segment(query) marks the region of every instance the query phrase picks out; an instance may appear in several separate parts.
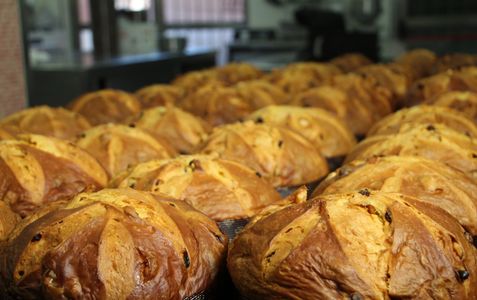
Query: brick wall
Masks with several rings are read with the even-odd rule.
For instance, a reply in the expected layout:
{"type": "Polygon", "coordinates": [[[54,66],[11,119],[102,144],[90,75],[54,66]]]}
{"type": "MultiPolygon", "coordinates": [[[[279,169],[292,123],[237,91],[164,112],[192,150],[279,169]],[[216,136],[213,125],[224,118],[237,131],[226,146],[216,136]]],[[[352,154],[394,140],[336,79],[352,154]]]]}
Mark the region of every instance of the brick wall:
{"type": "Polygon", "coordinates": [[[18,0],[0,0],[0,117],[7,115],[24,107],[26,101],[25,82],[23,63],[23,58],[21,42],[21,31],[19,14],[18,9],[18,0]]]}

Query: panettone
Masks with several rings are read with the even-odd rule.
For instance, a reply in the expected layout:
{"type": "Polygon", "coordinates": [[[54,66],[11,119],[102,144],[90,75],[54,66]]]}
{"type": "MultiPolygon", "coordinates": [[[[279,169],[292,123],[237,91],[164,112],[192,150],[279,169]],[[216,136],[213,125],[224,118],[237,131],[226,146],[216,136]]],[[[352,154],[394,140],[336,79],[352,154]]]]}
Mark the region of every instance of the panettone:
{"type": "Polygon", "coordinates": [[[452,91],[450,92],[446,92],[426,101],[426,104],[430,104],[440,106],[448,107],[459,111],[464,114],[469,118],[477,122],[477,92],[463,91],[452,91]]]}
{"type": "Polygon", "coordinates": [[[198,89],[205,85],[212,83],[219,84],[223,84],[217,77],[215,72],[211,69],[207,69],[207,70],[187,72],[179,76],[174,80],[172,82],[173,85],[181,88],[185,90],[186,95],[194,92],[198,89]]]}
{"type": "Polygon", "coordinates": [[[290,206],[262,218],[244,229],[231,243],[228,258],[228,268],[234,283],[247,299],[421,299],[477,299],[477,251],[468,239],[463,229],[452,216],[437,207],[400,194],[362,191],[356,193],[321,196],[304,203],[290,206]]]}
{"type": "Polygon", "coordinates": [[[451,91],[470,91],[477,92],[477,67],[466,67],[455,70],[451,70],[418,80],[410,88],[406,100],[406,104],[409,106],[423,103],[443,93],[451,91]]]}
{"type": "Polygon", "coordinates": [[[110,177],[124,171],[131,166],[154,159],[158,159],[169,158],[175,154],[174,150],[164,142],[160,142],[151,135],[140,129],[118,124],[104,124],[92,128],[82,133],[76,141],[76,144],[97,159],[108,173],[110,177]]]}
{"type": "Polygon", "coordinates": [[[414,124],[442,124],[461,133],[477,138],[477,125],[463,114],[450,108],[439,106],[419,105],[409,108],[400,110],[382,119],[373,125],[373,126],[367,133],[368,136],[384,134],[388,135],[399,132],[402,126],[407,125],[410,127],[414,124]]]}
{"type": "Polygon", "coordinates": [[[464,53],[451,53],[453,54],[448,54],[441,57],[438,57],[434,65],[433,70],[434,73],[439,73],[445,71],[449,69],[454,69],[469,66],[473,66],[477,65],[477,55],[464,53]]]}
{"type": "Polygon", "coordinates": [[[185,90],[181,87],[172,85],[164,84],[155,84],[142,88],[135,92],[135,95],[141,104],[142,109],[153,108],[151,107],[170,105],[175,105],[183,98],[185,94],[185,90]]]}
{"type": "Polygon", "coordinates": [[[89,123],[84,117],[77,113],[61,108],[56,108],[45,106],[39,106],[19,111],[0,120],[0,131],[2,129],[11,135],[15,135],[23,133],[39,134],[64,139],[72,139],[79,133],[91,127],[89,123]]]}
{"type": "Polygon", "coordinates": [[[20,218],[18,214],[17,214],[12,211],[7,203],[3,201],[0,201],[0,242],[5,239],[6,239],[9,233],[13,230],[15,226],[19,221],[20,218]]]}
{"type": "Polygon", "coordinates": [[[408,124],[402,127],[400,132],[390,135],[377,135],[369,137],[358,144],[348,155],[345,162],[349,162],[358,159],[364,159],[376,156],[388,156],[392,155],[405,156],[419,156],[444,163],[462,171],[472,178],[477,179],[477,143],[472,137],[458,132],[440,124],[421,124],[417,125],[413,124],[408,124]]]}
{"type": "Polygon", "coordinates": [[[22,216],[30,214],[45,203],[68,199],[83,191],[102,189],[107,183],[107,174],[98,162],[86,152],[70,142],[40,135],[20,135],[17,140],[10,140],[0,141],[0,200],[9,204],[12,210],[22,216]]]}
{"type": "Polygon", "coordinates": [[[12,234],[0,250],[0,291],[2,295],[25,299],[183,299],[199,295],[210,288],[225,259],[227,240],[213,221],[189,206],[184,202],[129,189],[121,190],[105,190],[95,193],[82,193],[67,204],[32,220],[27,219],[12,234]]]}
{"type": "Polygon", "coordinates": [[[289,104],[300,106],[317,108],[321,108],[334,114],[351,129],[355,135],[364,135],[372,125],[378,118],[375,117],[367,106],[356,97],[349,97],[348,93],[336,87],[325,85],[297,94],[289,104]]]}
{"type": "Polygon", "coordinates": [[[336,66],[346,73],[354,71],[364,66],[372,64],[372,61],[368,58],[362,54],[358,53],[347,53],[334,58],[328,62],[336,66]]]}
{"type": "Polygon", "coordinates": [[[463,227],[475,237],[477,242],[477,183],[463,173],[440,162],[414,156],[390,156],[388,157],[375,157],[365,160],[354,161],[331,173],[326,179],[322,181],[312,195],[316,196],[323,194],[333,194],[357,191],[362,189],[377,190],[385,192],[397,192],[417,198],[421,201],[433,204],[445,210],[459,221],[463,227]]]}
{"type": "Polygon", "coordinates": [[[235,84],[239,82],[258,79],[263,76],[262,71],[253,65],[248,63],[230,63],[223,66],[212,69],[216,74],[217,78],[226,85],[231,85],[235,84]]]}
{"type": "Polygon", "coordinates": [[[279,88],[265,80],[253,80],[249,81],[241,82],[234,86],[240,96],[241,96],[249,102],[254,109],[258,109],[269,105],[278,104],[282,104],[287,103],[289,99],[288,95],[279,88]]]}
{"type": "Polygon", "coordinates": [[[185,110],[204,119],[213,126],[229,123],[232,123],[242,119],[254,110],[252,104],[239,94],[236,89],[215,83],[210,83],[203,86],[187,96],[180,102],[180,107],[185,110]]]}
{"type": "Polygon", "coordinates": [[[136,189],[159,193],[184,201],[216,221],[243,219],[250,218],[266,206],[280,200],[280,196],[268,182],[253,170],[246,166],[236,162],[203,155],[195,155],[191,156],[182,156],[169,160],[155,160],[140,164],[114,179],[110,185],[122,188],[130,187],[136,189]]]}
{"type": "Polygon", "coordinates": [[[108,89],[98,91],[85,94],[74,100],[69,106],[70,109],[83,115],[92,125],[96,125],[108,123],[118,123],[123,121],[127,118],[140,112],[141,108],[141,105],[138,99],[132,94],[123,91],[108,89]]]}
{"type": "Polygon", "coordinates": [[[406,95],[408,90],[411,83],[407,75],[398,65],[394,64],[374,64],[365,66],[356,70],[357,73],[372,77],[379,82],[379,84],[385,87],[392,92],[391,100],[394,108],[395,107],[402,102],[406,95]]]}
{"type": "Polygon", "coordinates": [[[256,111],[246,118],[257,123],[263,123],[271,125],[284,127],[296,132],[306,138],[319,149],[321,154],[328,158],[346,155],[356,143],[356,139],[350,129],[335,115],[325,110],[318,108],[314,108],[290,106],[283,105],[279,106],[274,105],[256,111]]]}
{"type": "Polygon", "coordinates": [[[403,54],[395,59],[395,63],[399,64],[405,67],[408,71],[413,79],[414,80],[430,75],[433,71],[434,65],[437,59],[437,55],[431,51],[426,49],[414,49],[403,54]]]}
{"type": "Polygon", "coordinates": [[[14,137],[11,133],[7,132],[9,131],[3,130],[1,127],[0,130],[0,140],[13,139],[14,139],[14,137]]]}
{"type": "Polygon", "coordinates": [[[266,80],[272,84],[280,88],[292,97],[298,93],[311,89],[327,82],[333,77],[342,73],[340,69],[334,65],[330,64],[306,62],[307,63],[296,63],[286,66],[285,68],[273,70],[270,74],[264,76],[264,80],[266,80]]]}
{"type": "Polygon", "coordinates": [[[178,108],[173,106],[159,106],[157,107],[145,110],[128,121],[129,125],[139,128],[146,131],[153,136],[166,142],[178,152],[188,154],[193,152],[206,138],[212,129],[210,125],[200,118],[178,108]]]}
{"type": "Polygon", "coordinates": [[[236,161],[252,168],[265,178],[271,181],[275,187],[284,187],[300,185],[318,180],[328,173],[327,163],[316,147],[303,137],[285,128],[271,126],[264,124],[257,124],[252,121],[227,125],[215,128],[202,147],[201,154],[215,154],[224,159],[236,161]]]}

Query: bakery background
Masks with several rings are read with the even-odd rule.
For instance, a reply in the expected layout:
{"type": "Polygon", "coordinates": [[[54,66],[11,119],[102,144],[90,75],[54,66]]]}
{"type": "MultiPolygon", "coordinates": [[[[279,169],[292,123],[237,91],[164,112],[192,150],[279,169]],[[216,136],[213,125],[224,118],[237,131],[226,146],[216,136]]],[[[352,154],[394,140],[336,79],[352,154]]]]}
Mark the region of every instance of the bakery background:
{"type": "Polygon", "coordinates": [[[475,4],[470,1],[406,1],[350,0],[346,1],[170,0],[61,1],[27,0],[0,3],[1,42],[0,108],[0,299],[380,299],[477,299],[477,56],[475,52],[475,4]]]}

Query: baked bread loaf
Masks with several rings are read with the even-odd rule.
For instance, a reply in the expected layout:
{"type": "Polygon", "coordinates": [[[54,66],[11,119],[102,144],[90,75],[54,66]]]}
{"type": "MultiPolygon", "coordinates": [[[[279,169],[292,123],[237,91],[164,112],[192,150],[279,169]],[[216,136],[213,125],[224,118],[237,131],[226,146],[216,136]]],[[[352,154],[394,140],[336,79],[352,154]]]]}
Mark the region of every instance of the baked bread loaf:
{"type": "Polygon", "coordinates": [[[415,80],[429,75],[433,72],[433,68],[437,58],[436,54],[426,49],[414,49],[403,54],[395,59],[395,63],[404,66],[409,72],[414,81],[415,80]]]}
{"type": "Polygon", "coordinates": [[[0,129],[0,140],[13,139],[14,139],[14,136],[5,130],[4,131],[1,127],[0,129]]]}
{"type": "Polygon", "coordinates": [[[356,97],[349,97],[347,93],[339,88],[325,85],[297,94],[290,103],[293,105],[317,108],[321,108],[334,114],[344,123],[350,128],[355,135],[364,135],[376,120],[372,113],[365,104],[356,97]]]}
{"type": "Polygon", "coordinates": [[[363,55],[359,53],[347,53],[334,58],[328,62],[336,66],[341,70],[346,73],[354,71],[358,69],[367,65],[371,65],[373,63],[370,59],[363,55]]]}
{"type": "Polygon", "coordinates": [[[466,237],[464,230],[451,215],[437,207],[400,194],[363,191],[357,193],[321,196],[304,203],[293,205],[267,216],[248,226],[231,242],[228,258],[228,268],[234,283],[247,299],[462,299],[476,299],[477,293],[477,250],[466,237]]]}
{"type": "Polygon", "coordinates": [[[175,155],[174,150],[165,143],[160,142],[152,136],[142,130],[124,125],[116,124],[104,124],[92,128],[86,131],[76,140],[76,144],[80,147],[85,150],[98,160],[107,172],[110,177],[124,171],[131,166],[154,159],[160,159],[169,158],[175,155]]]}
{"type": "Polygon", "coordinates": [[[238,83],[234,87],[237,91],[240,96],[247,100],[254,109],[258,109],[269,105],[278,104],[283,104],[289,102],[289,96],[285,93],[279,88],[268,82],[264,80],[251,80],[238,83]]]}
{"type": "Polygon", "coordinates": [[[453,54],[448,54],[437,58],[433,69],[434,73],[438,73],[446,71],[449,69],[457,69],[463,67],[469,66],[473,66],[477,65],[477,55],[475,55],[464,53],[451,53],[453,54]]]}
{"type": "Polygon", "coordinates": [[[138,99],[132,94],[123,91],[108,89],[92,92],[91,92],[81,96],[68,105],[70,109],[83,115],[92,125],[96,125],[108,123],[118,123],[122,122],[127,118],[140,112],[141,108],[141,105],[138,99]]]}
{"type": "Polygon", "coordinates": [[[177,158],[168,160],[155,160],[140,164],[114,179],[110,185],[122,188],[130,187],[135,189],[164,194],[176,199],[183,200],[193,207],[216,221],[243,219],[250,218],[266,206],[280,200],[280,196],[268,182],[253,170],[246,166],[233,161],[225,160],[202,155],[195,155],[191,156],[181,156],[177,158]]]}
{"type": "Polygon", "coordinates": [[[200,118],[173,106],[159,106],[154,108],[148,109],[143,111],[138,115],[128,120],[129,125],[144,130],[161,141],[165,141],[178,152],[184,154],[190,154],[204,141],[212,129],[210,125],[200,118]]]}
{"type": "Polygon", "coordinates": [[[96,190],[103,188],[107,183],[107,174],[98,162],[82,149],[69,142],[55,138],[38,135],[19,135],[17,140],[8,140],[0,141],[0,200],[8,204],[12,210],[23,217],[30,214],[45,203],[68,199],[83,191],[96,190]]]}
{"type": "Polygon", "coordinates": [[[142,109],[152,108],[158,106],[175,105],[183,98],[185,94],[185,90],[181,87],[172,85],[164,84],[155,84],[148,86],[144,87],[135,92],[135,95],[141,104],[142,109]]]}
{"type": "Polygon", "coordinates": [[[312,145],[308,140],[290,130],[279,127],[274,127],[264,124],[257,124],[251,121],[227,125],[215,128],[203,145],[200,152],[204,154],[215,154],[221,158],[242,163],[250,167],[272,183],[276,187],[284,187],[300,185],[318,180],[328,173],[327,161],[322,157],[317,148],[312,145]]]}
{"type": "Polygon", "coordinates": [[[248,120],[252,120],[256,123],[264,123],[269,125],[287,128],[299,134],[308,139],[311,143],[317,147],[322,155],[328,158],[346,155],[356,143],[356,139],[350,129],[335,115],[325,110],[318,108],[308,108],[282,105],[278,106],[275,105],[266,107],[256,111],[247,117],[248,120]]]}
{"type": "Polygon", "coordinates": [[[367,65],[363,67],[356,70],[356,72],[365,76],[369,76],[374,78],[380,85],[386,87],[392,94],[391,101],[394,108],[400,105],[403,100],[404,99],[411,84],[411,82],[407,74],[402,69],[399,65],[393,64],[375,64],[371,65],[367,65]]]}
{"type": "Polygon", "coordinates": [[[422,105],[400,110],[382,119],[373,125],[373,126],[368,132],[367,136],[386,134],[387,135],[396,133],[400,131],[400,128],[406,124],[410,127],[414,124],[442,124],[454,130],[472,137],[477,138],[477,125],[463,114],[450,108],[438,106],[422,105]]]}
{"type": "Polygon", "coordinates": [[[342,73],[340,69],[334,65],[330,64],[306,62],[304,63],[296,63],[288,65],[284,68],[275,70],[263,78],[272,84],[280,88],[292,97],[298,93],[311,89],[327,82],[333,77],[342,73]]]}
{"type": "Polygon", "coordinates": [[[67,204],[33,220],[27,220],[14,231],[0,251],[0,293],[16,298],[31,299],[182,299],[196,295],[208,289],[215,278],[225,258],[227,239],[220,231],[214,222],[183,202],[132,190],[106,190],[95,193],[80,194],[67,204]]]}
{"type": "Polygon", "coordinates": [[[440,106],[448,107],[459,111],[475,122],[477,122],[477,92],[463,91],[453,91],[449,92],[446,92],[439,95],[432,99],[427,100],[425,104],[430,104],[440,106]]]}
{"type": "Polygon", "coordinates": [[[4,118],[0,120],[0,130],[6,131],[8,133],[13,136],[19,134],[24,133],[39,134],[58,138],[71,140],[78,134],[91,127],[88,121],[83,117],[77,113],[61,108],[56,108],[45,106],[32,107],[34,108],[25,109],[4,118]]]}
{"type": "Polygon", "coordinates": [[[470,91],[477,92],[477,67],[466,67],[456,70],[449,70],[417,81],[411,86],[406,100],[408,106],[419,104],[425,102],[429,99],[431,99],[443,93],[451,91],[470,91]]]}
{"type": "Polygon", "coordinates": [[[254,110],[253,106],[233,88],[214,83],[210,83],[201,87],[189,95],[181,101],[180,106],[183,109],[206,120],[211,126],[216,126],[228,123],[232,123],[244,119],[246,115],[247,115],[254,110]]]}
{"type": "Polygon", "coordinates": [[[387,157],[375,157],[365,160],[353,161],[332,173],[324,180],[320,184],[314,192],[313,197],[322,194],[333,194],[357,191],[363,189],[376,190],[386,192],[397,192],[417,198],[421,201],[430,203],[441,208],[456,218],[463,227],[477,239],[477,184],[463,173],[440,162],[414,156],[391,156],[387,157]]]}
{"type": "Polygon", "coordinates": [[[458,132],[440,124],[434,124],[428,125],[422,124],[416,125],[412,123],[402,127],[401,132],[390,135],[377,135],[367,138],[361,142],[350,152],[346,158],[345,163],[358,159],[365,159],[376,156],[388,156],[392,155],[403,156],[418,156],[441,162],[462,171],[472,178],[477,179],[477,144],[473,138],[458,132]]]}
{"type": "Polygon", "coordinates": [[[7,238],[8,234],[14,229],[15,225],[19,222],[20,218],[17,214],[12,211],[7,203],[3,201],[0,201],[0,242],[7,238]]]}
{"type": "Polygon", "coordinates": [[[233,85],[240,82],[245,81],[258,79],[263,76],[262,71],[253,65],[248,63],[230,63],[223,66],[212,69],[216,74],[217,78],[226,85],[233,85]]]}

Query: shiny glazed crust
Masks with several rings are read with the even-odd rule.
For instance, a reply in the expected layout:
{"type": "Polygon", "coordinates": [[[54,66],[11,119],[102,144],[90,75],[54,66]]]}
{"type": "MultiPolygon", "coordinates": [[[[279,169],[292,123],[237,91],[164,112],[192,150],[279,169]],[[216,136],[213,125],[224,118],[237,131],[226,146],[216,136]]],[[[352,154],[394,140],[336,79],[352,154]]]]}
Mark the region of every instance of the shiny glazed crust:
{"type": "Polygon", "coordinates": [[[433,67],[435,63],[437,58],[436,54],[426,49],[416,49],[409,51],[398,57],[394,62],[405,67],[410,73],[411,77],[415,80],[430,75],[433,71],[433,67]]]}
{"type": "Polygon", "coordinates": [[[451,69],[461,68],[461,67],[477,65],[477,56],[472,54],[460,53],[451,53],[453,54],[448,54],[438,58],[434,65],[433,69],[434,73],[439,73],[451,69]]]}
{"type": "Polygon", "coordinates": [[[177,103],[183,98],[185,94],[185,90],[181,87],[172,85],[164,84],[156,84],[144,87],[135,92],[135,95],[141,104],[142,109],[146,109],[158,106],[173,105],[177,103]]]}
{"type": "Polygon", "coordinates": [[[366,188],[370,190],[375,190],[387,192],[397,192],[417,198],[421,201],[436,205],[455,217],[463,227],[473,235],[477,237],[477,184],[463,173],[440,162],[413,156],[391,156],[387,157],[374,157],[363,161],[359,160],[351,162],[332,173],[324,180],[320,184],[314,192],[313,195],[342,193],[356,191],[366,188]]]}
{"type": "Polygon", "coordinates": [[[61,108],[56,108],[45,106],[39,106],[19,111],[0,120],[0,131],[3,130],[7,132],[11,135],[15,135],[23,133],[39,134],[69,140],[74,139],[76,135],[91,127],[89,123],[84,117],[77,113],[61,108]]]}
{"type": "Polygon", "coordinates": [[[377,135],[367,138],[358,144],[347,156],[345,163],[358,159],[364,159],[375,156],[388,156],[392,155],[405,156],[418,156],[442,162],[465,173],[473,179],[477,179],[477,144],[474,139],[464,134],[460,133],[440,124],[422,125],[407,124],[401,128],[401,132],[390,135],[377,135]]]}
{"type": "Polygon", "coordinates": [[[407,124],[409,126],[420,124],[441,124],[461,133],[477,138],[477,126],[472,120],[467,118],[464,114],[450,108],[438,106],[421,105],[400,110],[382,119],[373,125],[373,127],[368,131],[367,136],[386,134],[387,135],[399,132],[401,127],[407,124]]]}
{"type": "Polygon", "coordinates": [[[228,258],[228,268],[234,282],[242,294],[249,299],[442,299],[477,299],[477,281],[476,250],[465,236],[463,228],[447,213],[434,206],[400,194],[373,192],[364,190],[358,193],[321,196],[307,202],[291,206],[267,216],[246,227],[231,243],[228,258]]]}
{"type": "Polygon", "coordinates": [[[282,105],[280,106],[270,106],[256,111],[247,117],[248,120],[252,120],[256,123],[263,123],[274,126],[278,126],[287,128],[301,135],[307,139],[320,150],[320,153],[326,157],[334,157],[346,155],[356,143],[356,139],[350,129],[335,115],[325,110],[317,108],[308,108],[282,105]]]}
{"type": "Polygon", "coordinates": [[[277,104],[281,104],[285,103],[289,101],[288,95],[279,88],[272,84],[264,80],[253,80],[249,81],[241,82],[234,86],[240,96],[242,96],[252,106],[254,110],[270,105],[277,104]]]}
{"type": "Polygon", "coordinates": [[[121,122],[132,115],[139,113],[141,109],[141,105],[138,99],[132,94],[117,90],[107,89],[94,92],[91,92],[81,96],[68,105],[70,109],[83,115],[92,125],[96,125],[108,123],[116,123],[121,122]]]}
{"type": "Polygon", "coordinates": [[[328,167],[326,161],[315,147],[307,140],[294,132],[284,128],[255,123],[251,121],[216,127],[202,147],[201,153],[218,155],[222,159],[232,160],[247,165],[272,182],[275,187],[292,186],[308,183],[320,179],[328,173],[328,167]]]}
{"type": "Polygon", "coordinates": [[[170,158],[174,154],[172,149],[166,144],[161,143],[152,136],[142,130],[124,125],[114,124],[106,124],[94,127],[86,131],[76,140],[76,144],[97,159],[108,173],[109,176],[113,176],[136,164],[154,159],[170,158]]]}
{"type": "Polygon", "coordinates": [[[212,69],[216,74],[217,78],[226,85],[232,85],[244,81],[259,79],[263,75],[262,71],[253,65],[248,63],[230,63],[223,66],[212,69]]]}
{"type": "Polygon", "coordinates": [[[38,296],[51,299],[182,299],[206,290],[215,278],[225,257],[227,239],[219,230],[214,222],[183,202],[128,189],[122,190],[106,190],[95,193],[82,193],[67,204],[24,222],[9,238],[0,253],[0,292],[24,299],[38,299],[38,296]]]}
{"type": "Polygon", "coordinates": [[[130,126],[134,126],[147,132],[158,139],[166,142],[178,152],[188,154],[193,152],[206,138],[212,129],[210,125],[200,118],[173,106],[160,106],[142,111],[143,112],[127,121],[130,126]]]}
{"type": "Polygon", "coordinates": [[[11,209],[22,216],[28,215],[46,203],[61,200],[66,200],[81,192],[103,188],[107,183],[107,174],[98,162],[86,152],[70,142],[40,135],[20,135],[17,140],[6,140],[0,142],[0,188],[0,200],[10,205],[11,209]]]}
{"type": "Polygon", "coordinates": [[[110,184],[114,187],[125,188],[127,187],[167,195],[176,199],[183,200],[193,207],[216,221],[250,218],[266,206],[280,200],[280,196],[264,178],[259,177],[256,171],[236,162],[200,155],[184,156],[169,160],[156,160],[140,164],[114,179],[110,184]]]}

